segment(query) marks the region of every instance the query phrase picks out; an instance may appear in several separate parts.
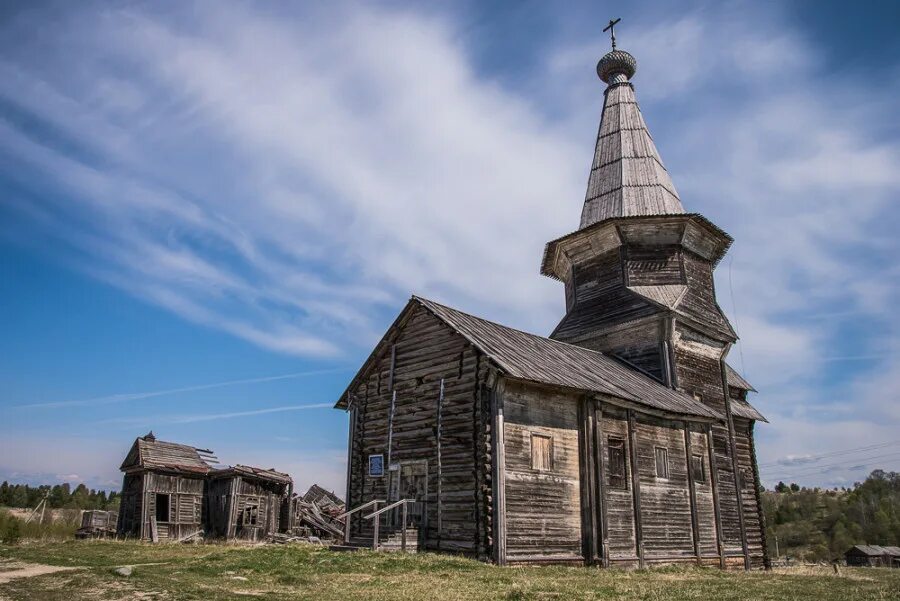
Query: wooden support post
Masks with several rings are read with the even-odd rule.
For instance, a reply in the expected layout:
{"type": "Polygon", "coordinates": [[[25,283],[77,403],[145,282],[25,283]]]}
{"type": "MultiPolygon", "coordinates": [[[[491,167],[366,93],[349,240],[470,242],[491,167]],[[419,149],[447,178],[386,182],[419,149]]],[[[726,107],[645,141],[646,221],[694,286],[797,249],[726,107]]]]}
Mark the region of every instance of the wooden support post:
{"type": "Polygon", "coordinates": [[[688,481],[692,531],[694,551],[698,564],[701,564],[701,552],[699,536],[699,529],[696,494],[696,487],[693,469],[693,462],[691,424],[688,422],[684,422],[684,429],[685,447],[688,481]]]}
{"type": "MultiPolygon", "coordinates": [[[[350,507],[352,502],[351,497],[352,486],[351,485],[353,473],[352,472],[354,439],[356,430],[357,407],[351,403],[349,408],[348,447],[347,456],[345,497],[346,501],[346,506],[350,507]]],[[[293,526],[293,512],[289,510],[287,528],[289,532],[293,526]]],[[[349,535],[349,525],[351,520],[348,515],[345,526],[346,531],[345,538],[349,535]]],[[[289,502],[292,496],[289,492],[288,498],[289,502]]],[[[348,392],[348,400],[350,396],[348,392]]]]}
{"type": "Polygon", "coordinates": [[[634,521],[635,529],[635,544],[640,568],[644,568],[645,564],[643,543],[641,509],[640,478],[636,446],[635,423],[634,411],[630,409],[627,409],[629,449],[631,468],[631,475],[633,494],[634,521]]]}
{"type": "Polygon", "coordinates": [[[494,549],[494,559],[497,565],[506,565],[506,515],[504,427],[503,401],[504,381],[500,378],[492,389],[491,399],[492,421],[492,465],[494,549]]]}
{"type": "Polygon", "coordinates": [[[388,391],[393,393],[394,387],[394,376],[396,360],[396,345],[392,343],[391,348],[391,356],[389,372],[388,385],[388,391]]]}
{"type": "Polygon", "coordinates": [[[735,437],[735,430],[734,426],[727,380],[727,373],[724,355],[727,354],[728,348],[727,348],[720,363],[722,383],[725,402],[725,411],[726,415],[734,478],[738,508],[738,514],[739,526],[741,534],[741,540],[744,557],[745,570],[750,570],[750,558],[745,525],[742,488],[743,484],[740,472],[735,437]]]}
{"type": "Polygon", "coordinates": [[[578,404],[579,479],[581,498],[582,554],[587,565],[596,563],[599,557],[598,550],[598,538],[596,484],[596,467],[594,461],[595,456],[593,447],[594,417],[593,404],[590,398],[582,397],[578,404]]]}
{"type": "Polygon", "coordinates": [[[408,504],[404,502],[402,505],[401,542],[401,551],[405,552],[407,545],[407,511],[408,504]]]}
{"type": "MultiPolygon", "coordinates": [[[[380,522],[381,514],[374,516],[373,520],[374,524],[373,525],[374,529],[373,540],[373,550],[378,552],[379,548],[379,544],[380,532],[379,533],[380,526],[380,522]]],[[[377,512],[377,503],[374,508],[377,512]]]]}
{"type": "Polygon", "coordinates": [[[437,488],[437,546],[439,551],[441,547],[442,533],[442,511],[443,507],[442,482],[442,414],[442,408],[444,396],[444,379],[440,379],[440,389],[437,404],[436,431],[437,488]]]}
{"type": "Polygon", "coordinates": [[[598,467],[599,475],[596,484],[597,491],[596,495],[599,503],[600,515],[601,559],[603,567],[609,567],[609,542],[607,508],[607,502],[604,494],[607,486],[606,471],[606,458],[603,452],[603,414],[602,405],[596,401],[594,405],[595,419],[595,443],[594,447],[595,461],[598,467]]]}
{"type": "Polygon", "coordinates": [[[720,568],[726,568],[724,542],[721,520],[721,515],[718,492],[718,471],[714,445],[714,439],[711,427],[708,423],[706,427],[708,454],[710,466],[710,481],[713,499],[713,503],[717,546],[720,558],[720,568]]]}
{"type": "Polygon", "coordinates": [[[390,475],[392,462],[392,451],[393,425],[396,402],[396,391],[394,390],[392,394],[389,411],[388,422],[387,456],[386,470],[390,475]]]}

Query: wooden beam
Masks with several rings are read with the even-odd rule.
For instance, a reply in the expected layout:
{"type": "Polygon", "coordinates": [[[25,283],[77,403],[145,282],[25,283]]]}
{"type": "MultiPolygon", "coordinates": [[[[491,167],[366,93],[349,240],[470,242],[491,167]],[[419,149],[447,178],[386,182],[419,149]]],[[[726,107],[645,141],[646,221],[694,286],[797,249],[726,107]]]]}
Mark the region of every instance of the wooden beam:
{"type": "Polygon", "coordinates": [[[436,428],[436,449],[437,471],[437,546],[439,551],[441,547],[442,529],[443,524],[442,517],[443,502],[442,487],[442,450],[441,446],[442,442],[442,408],[444,397],[444,379],[440,379],[440,388],[437,403],[436,428]]]}
{"type": "Polygon", "coordinates": [[[713,503],[716,532],[716,539],[720,560],[720,568],[726,568],[725,557],[724,540],[722,531],[721,516],[718,493],[718,471],[711,426],[707,424],[706,428],[708,452],[710,467],[710,481],[713,499],[713,503]]]}
{"type": "Polygon", "coordinates": [[[699,565],[701,562],[701,553],[699,535],[699,528],[697,508],[696,490],[693,469],[692,437],[689,423],[685,421],[684,426],[685,447],[689,492],[692,531],[694,550],[699,565]]]}
{"type": "Polygon", "coordinates": [[[584,395],[578,401],[578,413],[579,475],[581,510],[582,538],[582,554],[587,565],[596,563],[598,559],[598,537],[596,485],[596,466],[594,462],[595,456],[593,446],[594,420],[593,401],[584,395]]]}
{"type": "Polygon", "coordinates": [[[504,427],[503,402],[503,394],[505,386],[504,378],[499,378],[492,388],[491,399],[492,423],[492,477],[493,497],[494,559],[497,565],[506,565],[506,529],[505,472],[504,427]]]}
{"type": "Polygon", "coordinates": [[[604,495],[607,483],[606,476],[606,463],[603,448],[604,437],[603,432],[603,411],[601,403],[595,400],[594,404],[595,422],[595,442],[594,446],[595,460],[599,474],[596,484],[596,496],[599,502],[600,516],[601,562],[604,568],[609,566],[609,545],[607,503],[604,495]]]}
{"type": "Polygon", "coordinates": [[[394,388],[394,376],[396,361],[396,344],[391,344],[391,355],[389,372],[388,387],[388,391],[392,392],[394,388]]]}
{"type": "Polygon", "coordinates": [[[387,465],[385,466],[387,473],[390,473],[392,462],[392,450],[393,430],[393,426],[396,402],[396,389],[392,393],[389,411],[388,420],[387,454],[387,465]]]}
{"type": "Polygon", "coordinates": [[[742,546],[745,562],[745,570],[750,570],[750,558],[745,523],[742,488],[743,484],[738,461],[733,418],[727,380],[727,372],[724,358],[731,345],[725,347],[723,357],[720,361],[720,369],[725,403],[725,407],[734,479],[738,509],[737,513],[741,535],[742,546]]]}
{"type": "Polygon", "coordinates": [[[635,543],[636,553],[639,559],[639,568],[645,568],[642,530],[641,509],[640,479],[636,446],[635,423],[634,411],[630,409],[627,412],[627,418],[632,487],[635,531],[635,543]]]}

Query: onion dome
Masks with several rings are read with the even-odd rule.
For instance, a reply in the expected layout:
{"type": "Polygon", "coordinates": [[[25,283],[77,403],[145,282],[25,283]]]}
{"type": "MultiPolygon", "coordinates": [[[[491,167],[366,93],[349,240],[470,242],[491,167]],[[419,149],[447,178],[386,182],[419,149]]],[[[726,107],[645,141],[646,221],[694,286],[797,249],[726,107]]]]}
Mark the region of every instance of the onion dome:
{"type": "Polygon", "coordinates": [[[619,83],[623,83],[629,80],[636,73],[637,61],[630,53],[620,50],[614,49],[602,57],[597,64],[597,73],[601,80],[608,84],[619,83]]]}

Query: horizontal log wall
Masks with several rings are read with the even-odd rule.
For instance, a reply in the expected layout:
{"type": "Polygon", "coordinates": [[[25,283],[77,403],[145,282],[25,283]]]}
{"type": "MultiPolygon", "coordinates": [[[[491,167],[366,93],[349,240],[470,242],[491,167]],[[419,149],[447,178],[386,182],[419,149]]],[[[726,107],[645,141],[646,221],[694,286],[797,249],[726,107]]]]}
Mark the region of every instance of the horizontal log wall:
{"type": "Polygon", "coordinates": [[[702,556],[714,556],[718,554],[714,501],[712,489],[712,480],[710,471],[708,446],[705,431],[692,427],[691,434],[692,455],[699,456],[703,465],[703,480],[695,479],[695,490],[697,505],[699,540],[699,548],[702,556]]]}
{"type": "MultiPolygon", "coordinates": [[[[484,428],[480,423],[482,407],[477,403],[479,355],[469,343],[423,308],[417,308],[402,327],[394,341],[393,355],[388,348],[372,366],[364,382],[351,394],[358,413],[352,448],[350,498],[351,508],[374,499],[389,500],[387,463],[389,437],[391,442],[390,456],[393,463],[426,459],[428,463],[426,510],[426,528],[422,534],[425,548],[474,554],[485,553],[486,538],[483,522],[476,519],[478,507],[484,507],[484,487],[490,485],[477,472],[477,456],[484,453],[484,428]],[[445,380],[441,412],[441,527],[438,531],[438,473],[436,427],[441,378],[445,380]],[[381,453],[385,460],[385,476],[373,477],[368,475],[368,456],[381,453]],[[394,391],[396,395],[393,419],[389,417],[394,391]],[[477,494],[483,495],[477,504],[477,494]]],[[[373,522],[357,517],[350,528],[353,535],[371,535],[373,522]]]]}
{"type": "Polygon", "coordinates": [[[601,483],[606,510],[608,547],[607,551],[610,561],[636,558],[635,525],[633,508],[631,466],[627,419],[624,411],[604,405],[602,413],[602,454],[601,459],[605,464],[605,479],[601,483]],[[609,440],[610,436],[624,441],[625,474],[622,488],[610,487],[609,460],[609,440]]]}
{"type": "Polygon", "coordinates": [[[580,508],[578,413],[579,396],[512,382],[508,382],[504,393],[506,504],[506,537],[507,557],[509,561],[560,559],[582,559],[582,537],[580,508]],[[552,457],[550,470],[542,471],[532,468],[532,435],[550,436],[552,457]]]}
{"type": "Polygon", "coordinates": [[[756,487],[758,479],[752,445],[752,433],[749,420],[734,417],[735,433],[735,440],[743,493],[744,519],[748,548],[750,555],[751,567],[758,568],[765,567],[765,543],[762,525],[760,500],[756,487]]]}
{"type": "Polygon", "coordinates": [[[645,560],[651,561],[655,558],[689,557],[694,553],[690,501],[687,473],[687,460],[682,423],[666,421],[640,415],[636,420],[635,434],[641,497],[641,519],[645,560]],[[666,449],[668,478],[658,477],[656,467],[656,448],[666,449]]]}

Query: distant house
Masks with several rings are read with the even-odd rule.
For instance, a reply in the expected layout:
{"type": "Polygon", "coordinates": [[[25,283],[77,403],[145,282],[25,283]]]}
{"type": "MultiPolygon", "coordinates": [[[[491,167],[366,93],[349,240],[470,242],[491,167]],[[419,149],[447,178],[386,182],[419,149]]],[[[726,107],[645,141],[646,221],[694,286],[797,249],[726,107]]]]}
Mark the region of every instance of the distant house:
{"type": "Polygon", "coordinates": [[[119,535],[150,541],[181,540],[202,532],[205,537],[237,538],[251,540],[260,540],[290,528],[290,501],[293,485],[289,475],[272,470],[239,465],[222,469],[213,469],[211,451],[176,443],[160,441],[151,433],[136,439],[120,468],[125,473],[117,531],[119,535]]]}
{"type": "Polygon", "coordinates": [[[889,567],[900,568],[900,547],[894,546],[862,545],[855,545],[848,550],[845,554],[846,561],[848,566],[881,567],[889,567]]]}

